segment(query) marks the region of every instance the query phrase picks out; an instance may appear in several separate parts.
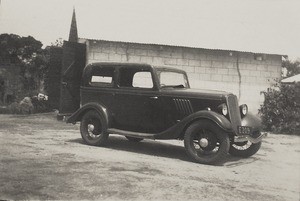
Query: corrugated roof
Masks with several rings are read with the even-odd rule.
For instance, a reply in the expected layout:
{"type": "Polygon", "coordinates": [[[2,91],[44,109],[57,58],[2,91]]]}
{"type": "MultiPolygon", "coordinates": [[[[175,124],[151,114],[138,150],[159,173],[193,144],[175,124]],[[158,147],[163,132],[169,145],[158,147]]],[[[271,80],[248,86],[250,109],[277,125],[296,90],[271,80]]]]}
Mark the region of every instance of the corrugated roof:
{"type": "Polygon", "coordinates": [[[90,40],[105,42],[112,42],[121,43],[132,44],[149,45],[153,45],[169,47],[178,47],[185,48],[200,49],[205,50],[218,51],[222,51],[239,52],[245,53],[260,54],[273,55],[277,55],[282,56],[286,58],[288,57],[288,55],[273,53],[255,52],[239,50],[224,49],[210,48],[206,48],[194,46],[183,46],[168,44],[149,43],[132,42],[126,41],[120,41],[108,40],[89,38],[81,38],[79,39],[90,40]]]}
{"type": "Polygon", "coordinates": [[[281,80],[282,83],[289,83],[300,82],[300,74],[296,75],[295,75],[281,80]]]}

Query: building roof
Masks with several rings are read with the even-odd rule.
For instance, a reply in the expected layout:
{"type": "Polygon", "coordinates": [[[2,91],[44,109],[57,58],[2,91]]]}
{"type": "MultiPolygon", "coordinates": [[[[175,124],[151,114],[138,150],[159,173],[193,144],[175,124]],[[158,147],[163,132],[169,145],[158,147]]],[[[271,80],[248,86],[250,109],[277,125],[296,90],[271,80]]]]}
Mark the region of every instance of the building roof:
{"type": "MultiPolygon", "coordinates": [[[[252,51],[246,48],[247,49],[240,50],[224,49],[220,49],[212,47],[200,47],[200,46],[196,44],[190,45],[184,45],[179,43],[175,44],[163,44],[142,42],[130,41],[132,42],[126,41],[115,41],[107,40],[95,39],[79,38],[81,39],[98,41],[109,42],[125,43],[130,44],[152,45],[164,46],[169,47],[177,47],[190,48],[215,51],[220,51],[239,52],[257,54],[274,55],[283,56],[284,58],[288,58],[288,55],[286,55],[275,53],[271,51],[267,52],[256,51],[252,51]]],[[[73,12],[71,26],[69,36],[69,41],[72,42],[80,42],[78,35],[76,19],[75,8],[73,8],[73,12]]]]}
{"type": "Polygon", "coordinates": [[[296,75],[295,75],[281,80],[282,83],[291,83],[300,82],[300,74],[296,75]]]}
{"type": "Polygon", "coordinates": [[[183,46],[167,44],[148,43],[146,43],[131,42],[125,41],[118,41],[108,40],[89,38],[79,38],[79,42],[83,40],[97,41],[102,42],[112,42],[119,43],[132,44],[149,45],[155,45],[169,47],[181,47],[185,48],[200,49],[204,50],[219,51],[239,52],[247,53],[258,54],[275,55],[276,55],[282,56],[286,58],[289,56],[287,55],[271,53],[255,52],[239,50],[222,49],[212,48],[206,48],[194,46],[183,46]]]}

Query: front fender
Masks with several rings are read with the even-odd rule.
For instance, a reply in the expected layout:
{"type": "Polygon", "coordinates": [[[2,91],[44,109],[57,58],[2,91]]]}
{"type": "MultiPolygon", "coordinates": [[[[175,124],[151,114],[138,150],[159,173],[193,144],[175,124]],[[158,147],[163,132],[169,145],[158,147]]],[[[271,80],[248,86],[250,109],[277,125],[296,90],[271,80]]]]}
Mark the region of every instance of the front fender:
{"type": "Polygon", "coordinates": [[[233,132],[230,121],[227,118],[220,114],[213,111],[202,110],[194,113],[186,117],[176,124],[165,131],[164,131],[160,133],[155,136],[155,139],[171,139],[178,138],[183,139],[184,132],[187,127],[192,123],[198,120],[205,119],[211,120],[215,123],[222,129],[226,132],[233,132]]]}
{"type": "Polygon", "coordinates": [[[230,121],[223,115],[213,111],[203,110],[192,114],[182,120],[189,122],[199,119],[208,119],[214,122],[215,123],[224,130],[228,132],[232,132],[232,127],[230,121]]]}
{"type": "Polygon", "coordinates": [[[260,142],[263,138],[267,136],[267,132],[261,132],[262,126],[261,120],[257,116],[248,113],[245,117],[242,118],[242,120],[241,125],[251,127],[252,131],[250,135],[243,135],[235,136],[234,141],[235,142],[244,142],[249,141],[254,144],[260,142]]]}
{"type": "Polygon", "coordinates": [[[106,121],[108,127],[111,121],[111,116],[109,112],[105,106],[101,104],[91,102],[93,103],[90,103],[86,104],[81,107],[68,118],[66,122],[69,123],[77,123],[75,122],[81,121],[82,118],[85,113],[91,110],[95,110],[102,116],[103,116],[106,121]]]}
{"type": "Polygon", "coordinates": [[[241,124],[242,126],[246,126],[251,127],[253,131],[260,131],[262,127],[261,119],[254,115],[250,113],[247,114],[247,115],[242,118],[241,124]]]}

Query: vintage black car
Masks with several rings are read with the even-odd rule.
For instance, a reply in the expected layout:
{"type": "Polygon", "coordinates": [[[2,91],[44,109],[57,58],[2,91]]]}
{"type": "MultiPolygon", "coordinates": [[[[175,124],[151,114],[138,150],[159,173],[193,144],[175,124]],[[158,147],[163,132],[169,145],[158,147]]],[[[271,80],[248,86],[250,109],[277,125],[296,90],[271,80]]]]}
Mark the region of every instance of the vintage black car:
{"type": "Polygon", "coordinates": [[[166,67],[157,67],[147,64],[125,63],[101,63],[88,64],[84,69],[81,90],[81,107],[67,119],[68,123],[81,122],[80,127],[81,136],[88,145],[105,145],[108,139],[109,134],[115,134],[124,135],[128,140],[138,142],[144,139],[175,139],[184,140],[184,144],[187,154],[196,162],[207,164],[221,163],[228,153],[241,157],[249,157],[256,153],[261,147],[261,141],[265,134],[260,131],[260,120],[253,115],[249,114],[247,105],[238,105],[237,97],[230,93],[219,91],[191,89],[186,72],[178,69],[166,67]]]}

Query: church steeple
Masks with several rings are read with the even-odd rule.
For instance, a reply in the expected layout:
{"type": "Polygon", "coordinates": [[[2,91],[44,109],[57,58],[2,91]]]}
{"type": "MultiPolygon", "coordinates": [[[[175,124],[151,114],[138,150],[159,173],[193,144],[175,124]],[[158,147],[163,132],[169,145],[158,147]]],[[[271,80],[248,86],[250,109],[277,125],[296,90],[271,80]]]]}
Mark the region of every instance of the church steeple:
{"type": "Polygon", "coordinates": [[[73,8],[73,12],[71,26],[70,28],[69,39],[68,41],[71,42],[78,42],[78,37],[77,26],[76,19],[75,8],[73,8]]]}

